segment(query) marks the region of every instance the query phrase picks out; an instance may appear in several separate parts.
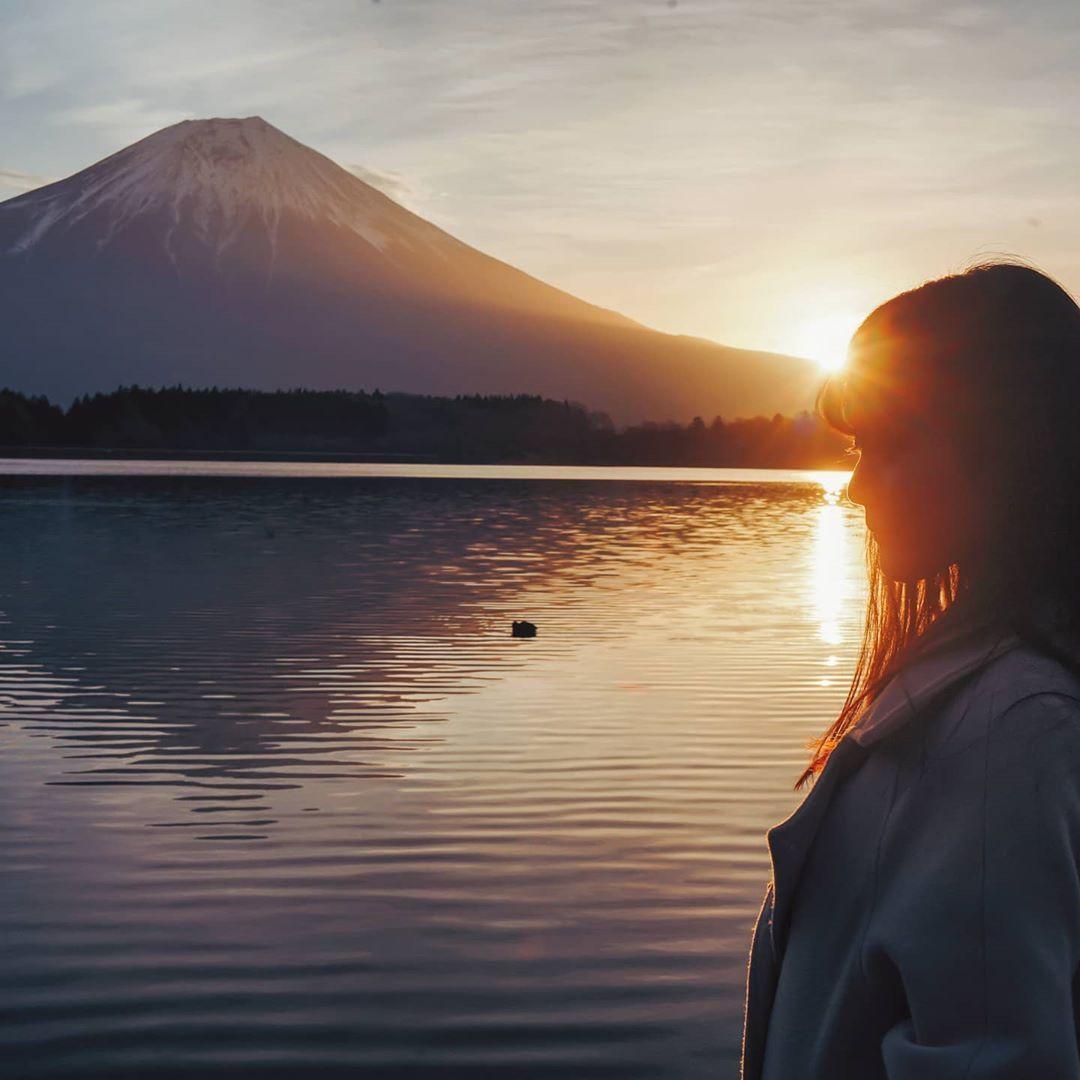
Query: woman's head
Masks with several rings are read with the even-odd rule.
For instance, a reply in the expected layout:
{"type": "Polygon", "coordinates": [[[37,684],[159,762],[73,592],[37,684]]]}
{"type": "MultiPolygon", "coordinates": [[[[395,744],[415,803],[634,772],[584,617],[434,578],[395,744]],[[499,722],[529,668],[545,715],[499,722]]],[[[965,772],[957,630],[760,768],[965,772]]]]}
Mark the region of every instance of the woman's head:
{"type": "Polygon", "coordinates": [[[998,614],[1020,633],[1035,632],[1026,620],[1034,598],[1049,593],[1080,610],[1080,308],[1058,284],[1032,268],[1010,263],[985,263],[898,295],[871,312],[853,336],[846,367],[823,386],[817,407],[829,424],[853,437],[858,458],[848,489],[850,499],[865,506],[871,593],[862,652],[845,709],[820,744],[817,764],[877,692],[908,646],[962,595],[998,614]]]}

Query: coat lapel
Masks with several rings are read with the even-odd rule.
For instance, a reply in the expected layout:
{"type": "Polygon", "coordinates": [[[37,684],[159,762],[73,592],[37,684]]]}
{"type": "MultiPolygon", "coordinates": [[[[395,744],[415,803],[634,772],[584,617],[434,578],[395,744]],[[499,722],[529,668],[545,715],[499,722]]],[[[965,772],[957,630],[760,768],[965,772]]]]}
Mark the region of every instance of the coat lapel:
{"type": "Polygon", "coordinates": [[[762,1074],[767,1033],[796,883],[812,841],[832,792],[841,778],[857,766],[867,751],[848,736],[837,745],[813,787],[797,810],[786,820],[768,831],[767,836],[773,873],[754,931],[749,961],[740,1072],[740,1080],[759,1080],[762,1074]]]}
{"type": "Polygon", "coordinates": [[[811,790],[793,814],[767,831],[767,841],[772,867],[773,901],[769,932],[774,955],[778,963],[783,954],[786,934],[797,883],[815,835],[838,782],[859,766],[866,752],[863,746],[847,736],[837,744],[811,790]]]}

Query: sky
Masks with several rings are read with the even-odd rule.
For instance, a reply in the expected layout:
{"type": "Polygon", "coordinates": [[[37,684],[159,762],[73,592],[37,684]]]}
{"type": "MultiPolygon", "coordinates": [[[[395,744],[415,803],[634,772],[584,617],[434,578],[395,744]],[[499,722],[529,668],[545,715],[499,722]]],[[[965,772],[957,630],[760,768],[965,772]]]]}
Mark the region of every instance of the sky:
{"type": "Polygon", "coordinates": [[[1025,258],[1080,293],[1080,63],[1080,5],[1073,0],[977,3],[910,0],[419,0],[0,0],[0,199],[63,177],[166,125],[186,118],[257,115],[369,179],[410,209],[472,245],[571,292],[665,331],[698,335],[733,345],[829,358],[869,309],[900,290],[998,253],[1025,258]]]}

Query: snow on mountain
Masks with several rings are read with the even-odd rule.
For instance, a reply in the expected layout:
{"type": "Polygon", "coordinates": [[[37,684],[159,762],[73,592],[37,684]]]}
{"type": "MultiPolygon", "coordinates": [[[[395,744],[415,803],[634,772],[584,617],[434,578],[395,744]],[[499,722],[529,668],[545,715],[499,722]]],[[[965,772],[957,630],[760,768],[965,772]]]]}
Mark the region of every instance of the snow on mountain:
{"type": "Polygon", "coordinates": [[[241,119],[186,120],[159,131],[71,177],[69,181],[31,192],[12,202],[36,212],[30,226],[12,245],[14,251],[28,250],[52,230],[74,224],[95,211],[107,211],[112,231],[101,238],[102,245],[139,215],[165,210],[176,229],[184,225],[216,252],[228,247],[253,218],[260,220],[275,243],[282,214],[289,211],[312,221],[321,219],[351,231],[376,248],[384,251],[390,238],[444,254],[458,242],[397,204],[324,156],[294,140],[258,116],[241,119]]]}

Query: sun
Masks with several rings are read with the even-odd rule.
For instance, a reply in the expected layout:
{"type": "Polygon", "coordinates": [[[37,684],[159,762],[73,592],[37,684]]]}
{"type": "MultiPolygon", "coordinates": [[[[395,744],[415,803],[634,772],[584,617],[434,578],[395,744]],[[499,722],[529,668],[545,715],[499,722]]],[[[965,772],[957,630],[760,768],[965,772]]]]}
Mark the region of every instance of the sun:
{"type": "Polygon", "coordinates": [[[845,365],[848,344],[852,335],[861,321],[861,315],[846,311],[824,314],[813,317],[800,325],[793,336],[791,350],[792,354],[814,360],[824,372],[835,372],[845,365]]]}

